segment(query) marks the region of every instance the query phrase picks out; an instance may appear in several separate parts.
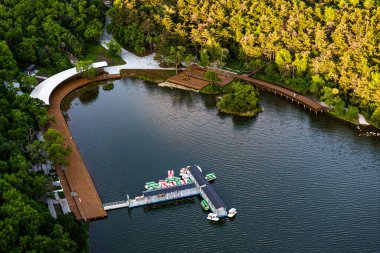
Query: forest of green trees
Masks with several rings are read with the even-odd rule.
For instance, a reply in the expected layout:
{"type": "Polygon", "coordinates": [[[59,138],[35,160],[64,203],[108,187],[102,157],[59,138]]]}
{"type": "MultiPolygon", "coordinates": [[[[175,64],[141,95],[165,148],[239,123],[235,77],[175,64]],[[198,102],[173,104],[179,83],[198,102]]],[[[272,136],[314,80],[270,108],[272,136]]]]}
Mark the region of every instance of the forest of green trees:
{"type": "Polygon", "coordinates": [[[223,0],[219,1],[171,0],[115,0],[113,9],[108,12],[113,22],[108,28],[122,45],[140,54],[153,50],[158,54],[157,59],[165,59],[170,53],[170,47],[182,46],[199,59],[201,54],[210,56],[213,51],[229,52],[225,63],[232,67],[250,70],[258,70],[257,77],[281,83],[304,94],[311,93],[336,108],[336,112],[346,113],[344,108],[350,106],[351,111],[359,110],[376,125],[380,126],[380,0],[329,0],[317,1],[295,0],[223,0]]]}
{"type": "Polygon", "coordinates": [[[222,93],[226,94],[217,102],[217,106],[219,110],[225,113],[241,116],[250,117],[254,116],[263,110],[261,106],[259,106],[259,93],[256,88],[249,84],[243,83],[239,81],[235,81],[225,86],[225,92],[222,93]]]}
{"type": "Polygon", "coordinates": [[[64,146],[62,137],[56,131],[46,128],[51,119],[41,101],[30,98],[27,94],[17,95],[18,90],[5,86],[3,82],[17,80],[21,81],[20,88],[23,92],[31,92],[29,85],[36,85],[36,80],[31,77],[22,75],[22,71],[31,64],[52,69],[56,72],[72,67],[68,55],[73,55],[78,58],[82,58],[86,52],[86,43],[97,43],[102,32],[105,15],[105,7],[101,1],[93,0],[67,0],[63,1],[51,0],[0,0],[0,252],[88,252],[88,224],[77,221],[73,215],[59,215],[57,220],[53,219],[42,200],[47,191],[48,177],[43,174],[37,173],[31,170],[32,165],[38,165],[44,163],[48,158],[56,166],[66,165],[66,156],[70,151],[64,146]],[[35,135],[38,130],[47,130],[44,136],[46,142],[38,142],[35,135]]]}
{"type": "Polygon", "coordinates": [[[97,43],[102,31],[105,15],[105,7],[101,1],[95,0],[67,0],[63,1],[51,0],[0,0],[0,82],[4,80],[10,80],[17,77],[18,73],[31,64],[50,68],[59,71],[72,67],[68,57],[71,54],[80,59],[85,53],[86,50],[85,43],[97,43]]]}
{"type": "MultiPolygon", "coordinates": [[[[183,58],[186,65],[196,59],[204,66],[227,67],[254,72],[256,77],[283,84],[304,94],[312,94],[334,107],[334,112],[349,120],[361,111],[374,125],[380,128],[380,0],[329,0],[317,1],[295,0],[223,0],[217,1],[175,0],[114,0],[114,7],[107,11],[112,21],[107,28],[122,46],[140,55],[156,51],[157,60],[178,66],[183,58]]],[[[58,133],[46,129],[51,119],[41,102],[26,95],[17,95],[17,90],[3,86],[5,81],[22,80],[21,91],[31,92],[27,84],[34,85],[36,81],[21,74],[25,67],[31,64],[59,71],[72,67],[69,58],[70,54],[80,59],[86,54],[86,45],[98,43],[105,19],[106,8],[101,0],[0,0],[0,252],[79,252],[88,251],[88,224],[76,221],[72,215],[63,215],[54,220],[40,199],[46,192],[47,177],[30,170],[31,165],[39,164],[49,159],[57,166],[65,164],[65,157],[69,151],[62,144],[62,140],[58,133]],[[35,140],[35,132],[41,129],[46,130],[46,143],[35,140]]],[[[219,107],[240,109],[241,105],[249,110],[257,106],[258,100],[256,91],[244,86],[241,92],[235,91],[219,103],[219,107]],[[244,99],[245,93],[251,95],[250,104],[244,99]]],[[[115,43],[111,50],[116,55],[121,48],[115,43]]]]}
{"type": "Polygon", "coordinates": [[[60,215],[57,220],[53,219],[45,205],[41,201],[47,190],[48,178],[42,173],[37,173],[31,170],[32,165],[39,165],[46,162],[49,158],[55,166],[66,165],[65,157],[70,150],[63,146],[62,137],[54,130],[50,129],[44,134],[45,142],[36,141],[36,134],[39,129],[46,129],[51,118],[48,114],[46,108],[42,106],[42,102],[25,94],[17,95],[16,90],[0,86],[0,252],[82,252],[88,250],[88,225],[77,221],[73,215],[60,215]]]}

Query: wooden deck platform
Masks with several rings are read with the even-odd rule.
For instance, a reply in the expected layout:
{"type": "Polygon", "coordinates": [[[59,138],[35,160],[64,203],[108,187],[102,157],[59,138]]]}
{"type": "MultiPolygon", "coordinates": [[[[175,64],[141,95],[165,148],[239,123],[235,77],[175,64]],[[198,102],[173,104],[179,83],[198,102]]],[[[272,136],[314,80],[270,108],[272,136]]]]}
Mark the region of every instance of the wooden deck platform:
{"type": "Polygon", "coordinates": [[[92,220],[106,217],[107,215],[102,203],[79,151],[74,141],[61,111],[60,105],[63,98],[72,91],[82,86],[93,82],[111,79],[115,79],[120,78],[120,75],[102,75],[92,79],[83,79],[70,81],[59,86],[52,94],[50,98],[50,104],[48,108],[49,114],[55,117],[55,122],[50,126],[60,132],[64,139],[66,145],[70,146],[72,151],[68,158],[69,166],[64,170],[60,169],[56,169],[57,173],[61,180],[63,189],[71,210],[75,215],[77,219],[84,220],[92,220]]]}
{"type": "MultiPolygon", "coordinates": [[[[261,80],[250,77],[250,74],[237,75],[231,72],[225,71],[221,69],[213,69],[218,75],[221,80],[215,83],[218,85],[225,85],[231,82],[236,79],[239,79],[256,86],[261,89],[266,90],[285,97],[292,101],[302,105],[317,113],[322,112],[328,110],[328,108],[324,106],[317,101],[313,99],[291,90],[276,84],[261,80]]],[[[196,65],[193,65],[188,73],[189,78],[187,80],[185,77],[185,71],[179,74],[168,79],[168,82],[170,82],[187,87],[199,90],[206,86],[210,84],[204,77],[205,69],[202,68],[196,65]]]]}
{"type": "Polygon", "coordinates": [[[169,78],[167,81],[172,83],[190,88],[194,89],[199,90],[208,85],[209,85],[209,82],[204,80],[199,79],[194,77],[189,76],[189,77],[187,80],[185,77],[185,71],[174,76],[169,78]]]}
{"type": "MultiPolygon", "coordinates": [[[[196,65],[193,65],[191,69],[191,70],[188,71],[188,78],[186,78],[186,72],[182,72],[174,76],[169,78],[167,81],[172,83],[194,89],[199,90],[206,86],[210,84],[211,83],[204,78],[205,69],[200,67],[196,65]]],[[[217,74],[220,79],[219,81],[214,84],[218,85],[223,86],[231,82],[235,79],[235,76],[231,75],[231,74],[219,69],[213,69],[217,74]]]]}

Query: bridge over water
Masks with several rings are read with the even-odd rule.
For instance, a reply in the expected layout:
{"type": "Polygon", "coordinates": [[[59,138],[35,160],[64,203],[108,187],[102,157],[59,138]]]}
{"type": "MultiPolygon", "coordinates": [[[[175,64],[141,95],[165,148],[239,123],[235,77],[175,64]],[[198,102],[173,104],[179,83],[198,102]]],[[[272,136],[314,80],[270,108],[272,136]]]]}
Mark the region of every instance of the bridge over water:
{"type": "Polygon", "coordinates": [[[249,83],[261,89],[275,93],[285,97],[304,106],[305,108],[309,108],[312,111],[317,112],[315,113],[322,112],[328,110],[328,108],[315,100],[306,96],[281,86],[265,81],[253,78],[250,77],[250,74],[241,74],[243,75],[238,75],[237,78],[249,83]]]}
{"type": "Polygon", "coordinates": [[[189,175],[193,183],[190,183],[161,189],[144,191],[141,196],[138,196],[133,199],[126,198],[127,200],[112,202],[103,204],[105,210],[107,211],[126,207],[131,208],[154,204],[190,197],[198,195],[205,199],[210,207],[211,211],[219,217],[223,217],[227,216],[227,210],[223,201],[206,179],[200,167],[196,165],[188,166],[189,175]]]}

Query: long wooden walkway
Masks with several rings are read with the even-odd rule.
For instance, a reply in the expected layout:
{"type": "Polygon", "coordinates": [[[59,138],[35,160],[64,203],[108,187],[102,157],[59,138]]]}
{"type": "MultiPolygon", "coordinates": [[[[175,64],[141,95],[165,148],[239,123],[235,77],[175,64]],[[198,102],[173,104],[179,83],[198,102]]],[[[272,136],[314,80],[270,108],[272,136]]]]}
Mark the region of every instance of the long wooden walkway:
{"type": "Polygon", "coordinates": [[[236,76],[237,78],[243,80],[252,84],[262,89],[273,92],[273,93],[278,94],[285,97],[306,107],[315,112],[320,112],[328,110],[328,108],[322,105],[316,101],[308,97],[291,90],[275,84],[261,80],[249,77],[249,74],[244,74],[236,76]]]}
{"type": "Polygon", "coordinates": [[[55,169],[61,180],[63,189],[71,210],[75,215],[77,219],[86,220],[92,220],[102,218],[107,216],[102,203],[79,151],[74,141],[61,111],[60,105],[63,98],[72,91],[80,87],[92,82],[110,79],[115,79],[120,78],[120,75],[102,75],[92,79],[83,79],[71,81],[63,84],[56,89],[52,94],[50,98],[50,104],[48,108],[49,113],[55,118],[55,122],[50,126],[60,132],[64,139],[66,145],[70,146],[72,151],[68,158],[69,166],[67,166],[65,170],[59,169],[55,169]]]}

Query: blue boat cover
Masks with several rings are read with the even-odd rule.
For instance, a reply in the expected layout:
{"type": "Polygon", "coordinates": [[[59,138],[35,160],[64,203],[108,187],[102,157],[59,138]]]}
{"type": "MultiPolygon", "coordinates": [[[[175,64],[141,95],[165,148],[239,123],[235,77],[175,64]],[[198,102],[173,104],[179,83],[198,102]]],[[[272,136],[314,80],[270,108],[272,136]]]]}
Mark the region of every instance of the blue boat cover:
{"type": "Polygon", "coordinates": [[[204,174],[199,170],[197,166],[194,165],[189,168],[189,171],[200,186],[207,185],[209,185],[209,183],[205,178],[204,174]]]}
{"type": "Polygon", "coordinates": [[[214,188],[210,185],[206,186],[201,189],[203,190],[205,194],[216,209],[223,207],[225,208],[226,207],[224,203],[220,197],[216,192],[214,188]]]}

